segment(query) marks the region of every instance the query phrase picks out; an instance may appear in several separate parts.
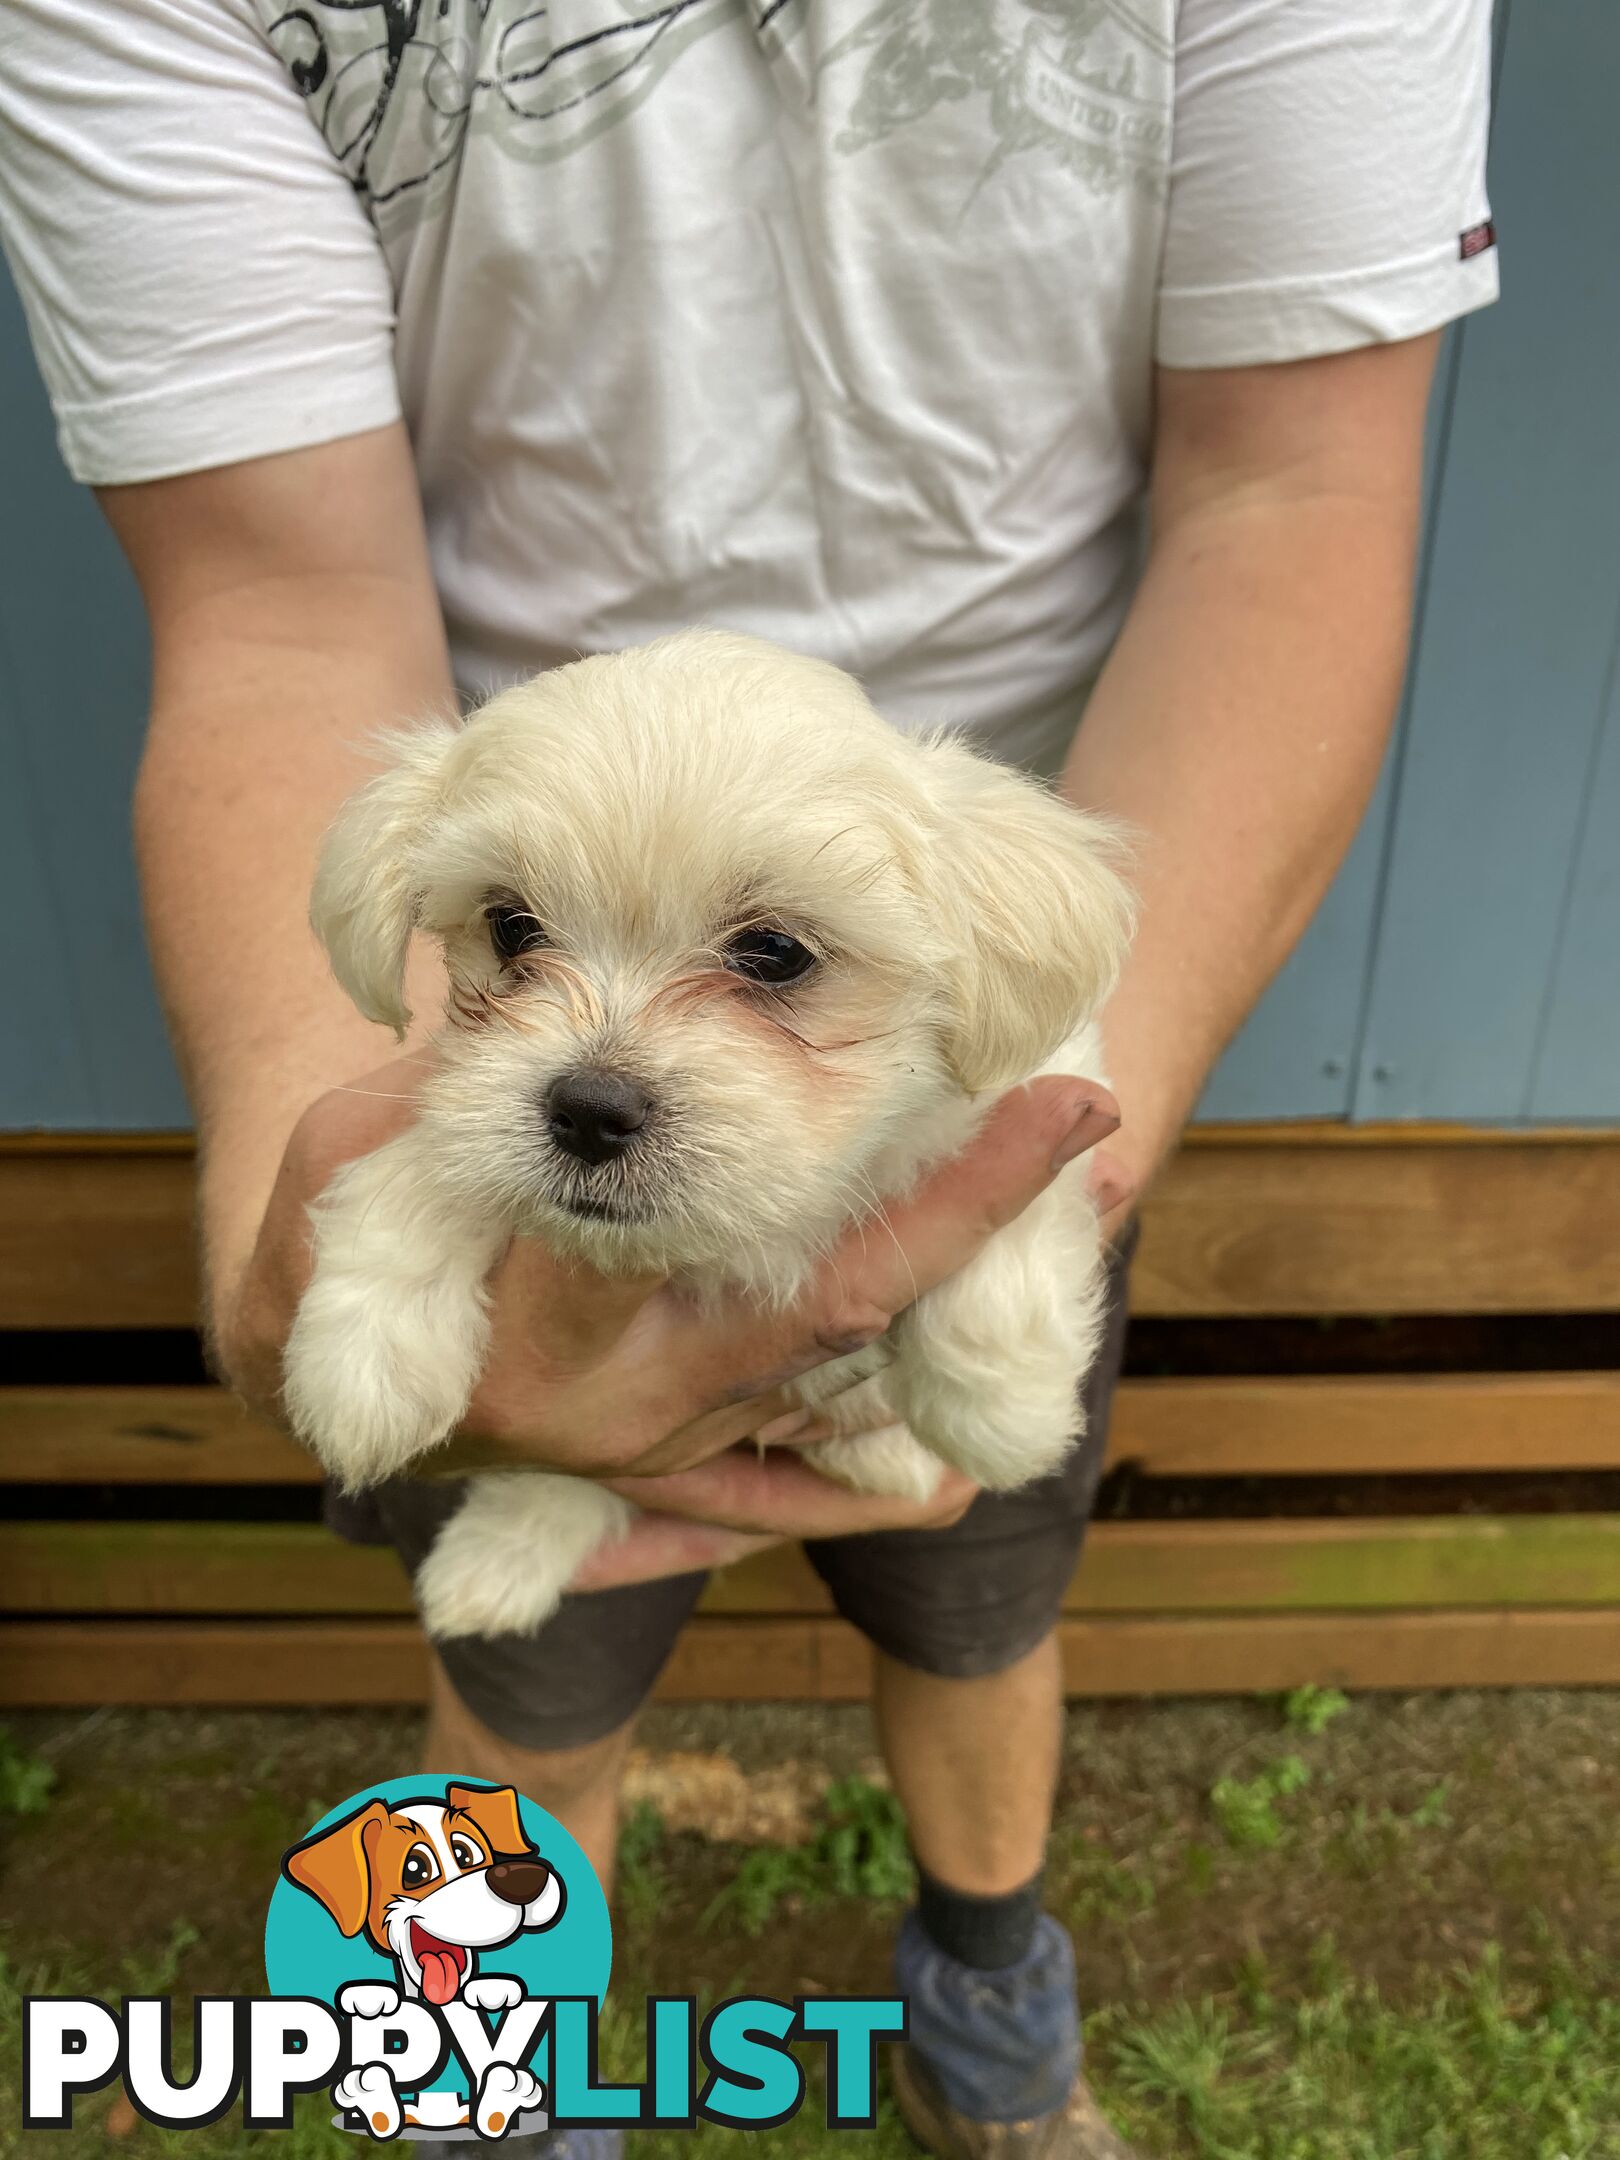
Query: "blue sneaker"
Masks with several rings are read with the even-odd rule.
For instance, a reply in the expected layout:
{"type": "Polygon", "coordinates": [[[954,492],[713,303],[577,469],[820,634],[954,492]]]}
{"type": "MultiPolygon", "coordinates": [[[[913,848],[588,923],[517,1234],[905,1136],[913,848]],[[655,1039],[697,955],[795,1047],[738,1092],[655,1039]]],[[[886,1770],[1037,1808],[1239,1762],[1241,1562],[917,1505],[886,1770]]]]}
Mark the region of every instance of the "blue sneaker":
{"type": "Polygon", "coordinates": [[[896,1943],[895,1985],[909,2003],[909,2041],[890,2055],[891,2086],[904,2124],[920,2145],[943,2160],[1138,2160],[1099,2112],[1081,2071],[1082,2051],[1072,1946],[1067,1933],[1051,1915],[1043,1915],[1028,1953],[1010,1968],[989,1972],[966,1967],[937,1948],[909,1913],[896,1943]]]}

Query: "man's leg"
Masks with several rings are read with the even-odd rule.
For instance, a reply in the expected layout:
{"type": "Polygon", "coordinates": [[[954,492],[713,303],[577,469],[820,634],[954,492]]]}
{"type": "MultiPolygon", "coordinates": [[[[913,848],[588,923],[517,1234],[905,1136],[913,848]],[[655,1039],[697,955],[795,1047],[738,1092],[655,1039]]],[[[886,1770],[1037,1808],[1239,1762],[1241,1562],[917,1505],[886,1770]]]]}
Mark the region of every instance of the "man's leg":
{"type": "Polygon", "coordinates": [[[1042,1865],[1060,1759],[1062,1683],[1056,1626],[1100,1477],[1110,1395],[1120,1366],[1125,1320],[1123,1258],[1115,1263],[1109,1333],[1086,1389],[1086,1442],[1057,1474],[1017,1493],[983,1496],[949,1528],[825,1541],[806,1548],[840,1610],[874,1646],[876,1715],[885,1755],[909,1825],[919,1876],[918,1906],[905,1917],[895,1949],[895,1982],[910,2004],[910,2043],[891,2057],[892,2083],[906,2123],[929,2150],[953,2160],[1131,2160],[1127,2149],[1096,2109],[1083,2075],[1073,1949],[1066,1929],[1042,1908],[1042,1865]]]}
{"type": "Polygon", "coordinates": [[[570,1747],[536,1750],[505,1740],[477,1718],[457,1693],[437,1656],[432,1658],[430,1709],[423,1750],[423,1768],[432,1773],[466,1776],[511,1787],[534,1800],[556,1817],[580,1844],[605,1889],[611,1893],[617,1839],[619,1788],[634,1721],[598,1739],[570,1747]]]}
{"type": "Polygon", "coordinates": [[[1050,1635],[1003,1671],[976,1678],[941,1678],[874,1650],[874,1711],[885,1762],[906,1815],[916,1861],[930,1877],[971,1897],[997,1898],[1020,1889],[1040,1872],[1058,1775],[1063,1713],[1062,1675],[1056,1636],[1050,1635]]]}
{"type": "MultiPolygon", "coordinates": [[[[620,1776],[634,1721],[703,1585],[701,1574],[567,1598],[536,1635],[456,1640],[436,1646],[431,1661],[431,1700],[422,1766],[433,1773],[508,1785],[538,1802],[577,1838],[604,1886],[611,1889],[620,1776]]],[[[366,1542],[392,1542],[414,1576],[461,1497],[456,1482],[402,1480],[354,1503],[328,1493],[327,1519],[341,1534],[366,1542]]],[[[571,2129],[502,2139],[505,2160],[622,2160],[625,2133],[616,2129],[571,2129]]],[[[421,2160],[455,2160],[470,2149],[465,2143],[429,2138],[409,2148],[421,2160]]]]}

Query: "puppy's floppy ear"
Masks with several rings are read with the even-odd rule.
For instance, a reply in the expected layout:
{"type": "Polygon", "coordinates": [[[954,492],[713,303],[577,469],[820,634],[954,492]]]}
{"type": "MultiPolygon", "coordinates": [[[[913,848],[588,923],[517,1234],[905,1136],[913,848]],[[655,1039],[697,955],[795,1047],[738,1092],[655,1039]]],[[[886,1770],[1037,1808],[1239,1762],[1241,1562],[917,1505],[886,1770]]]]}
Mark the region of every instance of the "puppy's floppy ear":
{"type": "Polygon", "coordinates": [[[370,1867],[368,1833],[388,1820],[388,1810],[381,1801],[373,1801],[327,1830],[290,1849],[283,1859],[282,1870],[290,1881],[317,1899],[327,1910],[345,1937],[357,1936],[366,1922],[370,1901],[370,1867]]]}
{"type": "Polygon", "coordinates": [[[414,850],[439,799],[444,758],[459,732],[449,721],[435,720],[381,738],[390,765],[348,799],[324,838],[311,900],[310,919],[328,954],[337,979],[364,1017],[391,1026],[402,1038],[411,1015],[404,999],[404,966],[419,903],[414,850]]]}
{"type": "Polygon", "coordinates": [[[937,824],[927,872],[931,900],[951,944],[946,964],[953,1014],[949,1056],[962,1084],[971,1094],[1002,1088],[1030,1075],[1104,1001],[1114,985],[1129,943],[1134,904],[1119,869],[1126,852],[1121,834],[1106,821],[1073,809],[1039,782],[947,740],[927,746],[937,824]]]}
{"type": "Polygon", "coordinates": [[[522,1826],[516,1791],[510,1787],[487,1789],[452,1784],[447,1791],[447,1803],[451,1809],[466,1815],[483,1835],[495,1858],[529,1856],[535,1849],[522,1826]]]}

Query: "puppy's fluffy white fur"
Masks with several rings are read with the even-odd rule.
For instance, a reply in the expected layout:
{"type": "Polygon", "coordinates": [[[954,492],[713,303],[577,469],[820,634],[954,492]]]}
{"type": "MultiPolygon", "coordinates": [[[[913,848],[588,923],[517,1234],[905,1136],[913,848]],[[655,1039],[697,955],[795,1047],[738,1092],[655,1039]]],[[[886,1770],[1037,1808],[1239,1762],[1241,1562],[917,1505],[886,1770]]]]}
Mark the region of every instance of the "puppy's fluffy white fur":
{"type": "MultiPolygon", "coordinates": [[[[612,1273],[660,1271],[702,1296],[728,1289],[786,1302],[843,1229],[964,1145],[1001,1091],[1046,1070],[1102,1077],[1091,1017],[1113,982],[1129,933],[1129,904],[1110,830],[952,740],[909,740],[886,725],[843,672],[745,637],[696,631],[557,670],[496,697],[461,727],[436,722],[392,739],[389,765],[342,810],[325,843],[311,910],[339,980],[363,1014],[403,1032],[406,947],[418,927],[441,941],[450,987],[439,1058],[411,1130],[339,1172],[314,1208],[315,1268],[286,1349],[286,1402],[297,1431],[342,1482],[359,1487],[404,1470],[462,1418],[488,1346],[487,1277],[514,1234],[612,1273]],[[631,1077],[652,1101],[644,1126],[615,1160],[586,1165],[555,1144],[544,1106],[553,1081],[582,1069],[631,1077]],[[773,990],[737,972],[736,937],[763,928],[789,934],[815,957],[803,979],[773,990]],[[491,909],[521,909],[533,948],[504,961],[491,942],[491,909]]],[[[998,1490],[1051,1471],[1077,1435],[1077,1386],[1095,1351],[1102,1277],[1098,1230],[1077,1163],[960,1271],[902,1312],[881,1341],[799,1380],[794,1391],[849,1431],[812,1451],[822,1470],[862,1489],[927,1496],[944,1460],[998,1490]]],[[[592,1551],[624,1529],[632,1510],[597,1484],[556,1474],[481,1475],[430,1554],[418,1586],[428,1627],[440,1636],[534,1630],[592,1551]]]]}

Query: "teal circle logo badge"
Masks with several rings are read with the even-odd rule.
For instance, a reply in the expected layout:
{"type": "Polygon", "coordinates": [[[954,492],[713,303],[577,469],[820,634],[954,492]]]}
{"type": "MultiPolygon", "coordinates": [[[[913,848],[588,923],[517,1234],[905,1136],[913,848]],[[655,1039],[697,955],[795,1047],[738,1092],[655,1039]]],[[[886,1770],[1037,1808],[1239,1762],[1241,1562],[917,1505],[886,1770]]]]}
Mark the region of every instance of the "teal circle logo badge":
{"type": "Polygon", "coordinates": [[[331,2090],[341,2126],[375,2139],[500,2138],[546,2127],[550,2006],[557,1998],[604,1998],[611,1970],[611,1928],[606,1897],[585,1854],[560,1822],[513,1788],[427,1775],[384,1780],[331,1809],[285,1855],[266,1919],[265,1962],[269,1990],[275,1998],[328,2004],[348,2022],[349,2046],[331,2090]]]}

